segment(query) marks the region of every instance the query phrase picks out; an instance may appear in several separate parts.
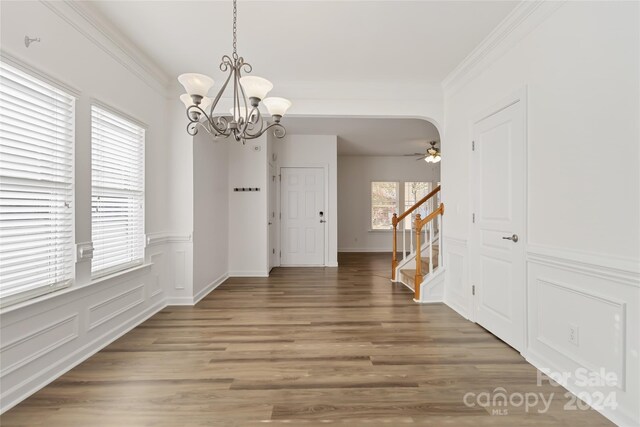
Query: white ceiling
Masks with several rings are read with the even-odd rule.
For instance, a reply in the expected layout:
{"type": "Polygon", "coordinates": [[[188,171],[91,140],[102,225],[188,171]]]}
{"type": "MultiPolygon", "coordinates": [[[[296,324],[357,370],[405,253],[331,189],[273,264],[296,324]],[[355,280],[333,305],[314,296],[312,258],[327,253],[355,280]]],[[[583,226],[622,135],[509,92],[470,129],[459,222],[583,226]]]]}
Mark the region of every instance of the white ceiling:
{"type": "Polygon", "coordinates": [[[337,118],[320,118],[286,117],[282,120],[289,134],[332,135],[338,135],[338,155],[393,156],[399,156],[416,153],[425,153],[429,141],[435,140],[439,142],[439,134],[435,127],[427,121],[416,119],[354,118],[341,117],[337,118]]]}
{"type": "MultiPolygon", "coordinates": [[[[441,102],[441,82],[516,5],[519,1],[398,1],[360,1],[356,0],[326,1],[285,0],[271,1],[238,0],[238,53],[253,65],[254,74],[267,78],[276,85],[271,95],[313,101],[323,99],[356,99],[362,102],[373,99],[425,99],[433,96],[432,102],[441,102]]],[[[101,0],[82,2],[82,5],[117,28],[122,35],[140,48],[173,79],[183,72],[206,73],[218,81],[213,90],[219,87],[222,74],[218,67],[222,55],[231,54],[232,0],[196,1],[123,1],[101,0]]],[[[429,140],[440,140],[435,127],[426,121],[411,119],[337,118],[309,118],[288,116],[284,119],[289,134],[337,134],[339,155],[400,155],[424,151],[429,140]]]]}
{"type": "MultiPolygon", "coordinates": [[[[302,82],[382,82],[397,81],[420,84],[438,84],[516,5],[516,1],[300,1],[258,1],[240,0],[238,4],[238,51],[254,68],[254,73],[272,80],[274,84],[291,85],[302,82]]],[[[231,1],[122,1],[102,0],[83,3],[106,18],[173,77],[185,72],[199,72],[220,79],[219,63],[222,55],[231,53],[231,1]]]]}

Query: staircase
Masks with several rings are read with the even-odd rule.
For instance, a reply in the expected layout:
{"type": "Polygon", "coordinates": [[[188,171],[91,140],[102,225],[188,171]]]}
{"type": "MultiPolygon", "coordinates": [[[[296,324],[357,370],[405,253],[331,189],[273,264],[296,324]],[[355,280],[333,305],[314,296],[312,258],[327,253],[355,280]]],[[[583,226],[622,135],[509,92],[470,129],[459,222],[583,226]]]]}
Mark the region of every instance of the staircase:
{"type": "Polygon", "coordinates": [[[402,283],[414,292],[414,302],[434,302],[442,300],[443,272],[441,248],[442,244],[441,233],[441,220],[444,213],[444,205],[440,201],[440,185],[400,215],[394,214],[392,219],[393,231],[392,281],[402,283]],[[398,225],[402,234],[402,248],[400,253],[403,259],[398,260],[398,225]],[[409,228],[409,246],[407,249],[407,228],[409,228]],[[424,212],[424,218],[417,212],[418,211],[424,212]]]}

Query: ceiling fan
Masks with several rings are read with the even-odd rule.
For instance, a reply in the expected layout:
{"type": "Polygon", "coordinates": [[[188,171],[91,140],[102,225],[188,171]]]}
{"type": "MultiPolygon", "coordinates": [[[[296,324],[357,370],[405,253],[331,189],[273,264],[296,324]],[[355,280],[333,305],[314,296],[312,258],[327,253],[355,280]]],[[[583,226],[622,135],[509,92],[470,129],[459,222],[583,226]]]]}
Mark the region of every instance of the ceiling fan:
{"type": "Polygon", "coordinates": [[[426,151],[426,153],[418,153],[408,154],[404,156],[418,156],[415,160],[424,160],[429,163],[438,163],[441,159],[441,154],[438,148],[435,147],[438,141],[430,141],[430,146],[426,151]]]}

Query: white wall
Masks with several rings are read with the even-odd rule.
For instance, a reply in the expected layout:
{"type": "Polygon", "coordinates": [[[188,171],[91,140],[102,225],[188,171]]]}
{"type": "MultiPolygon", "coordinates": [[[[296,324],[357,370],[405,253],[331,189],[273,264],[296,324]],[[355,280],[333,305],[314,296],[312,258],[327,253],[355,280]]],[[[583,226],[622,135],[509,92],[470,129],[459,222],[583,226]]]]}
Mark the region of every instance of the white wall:
{"type": "MultiPolygon", "coordinates": [[[[639,93],[639,4],[635,2],[566,2],[520,39],[512,38],[520,29],[514,29],[504,40],[511,38],[515,44],[460,85],[451,84],[445,95],[445,124],[443,146],[447,148],[442,167],[443,197],[448,210],[444,217],[445,261],[447,269],[446,302],[466,316],[474,318],[469,279],[465,276],[468,263],[467,240],[470,223],[469,163],[472,119],[523,87],[528,89],[528,224],[527,231],[528,343],[524,355],[537,366],[572,372],[580,366],[593,370],[602,368],[618,374],[625,383],[614,390],[620,407],[615,411],[605,411],[613,420],[626,425],[639,423],[640,284],[638,262],[640,258],[639,93]],[[567,343],[569,322],[578,324],[580,346],[567,343]]],[[[586,390],[570,379],[567,386],[574,391],[586,390]]],[[[526,18],[520,28],[539,13],[535,11],[526,18]]]]}
{"type": "Polygon", "coordinates": [[[398,156],[379,157],[369,156],[338,156],[338,250],[352,252],[392,252],[392,232],[388,230],[370,230],[371,188],[371,181],[391,181],[408,182],[413,181],[436,182],[440,181],[440,164],[429,164],[423,161],[416,161],[414,157],[398,156]]]}
{"type": "Polygon", "coordinates": [[[229,276],[254,276],[267,277],[269,272],[268,259],[267,191],[267,135],[258,138],[243,145],[232,140],[223,140],[217,144],[228,144],[228,169],[229,225],[229,276]],[[236,192],[232,190],[237,187],[257,187],[261,190],[257,192],[236,192]]]}
{"type": "Polygon", "coordinates": [[[328,175],[325,179],[328,184],[326,191],[326,218],[328,229],[328,236],[325,261],[326,266],[333,267],[338,266],[337,255],[338,218],[337,201],[337,137],[333,135],[288,135],[281,139],[274,139],[273,151],[277,156],[276,164],[278,169],[285,167],[323,167],[328,175]]]}
{"type": "Polygon", "coordinates": [[[180,270],[174,255],[182,250],[188,263],[189,237],[171,235],[168,183],[169,176],[167,108],[166,92],[153,69],[138,55],[129,56],[101,31],[67,3],[17,2],[2,2],[1,25],[2,52],[5,58],[15,60],[33,72],[50,77],[73,89],[78,95],[76,107],[75,172],[75,238],[77,243],[91,242],[90,102],[97,100],[146,124],[146,207],[145,230],[150,239],[146,251],[147,265],[129,272],[95,281],[90,281],[90,260],[80,260],[76,265],[75,283],[70,288],[3,309],[0,314],[0,328],[2,366],[0,374],[2,410],[5,410],[69,369],[165,306],[165,291],[189,280],[186,270],[180,270]],[[27,49],[24,45],[25,34],[42,39],[27,49]]]}
{"type": "Polygon", "coordinates": [[[229,145],[228,141],[221,141],[215,142],[204,132],[200,132],[193,138],[193,180],[194,186],[193,225],[193,296],[196,301],[206,295],[216,286],[221,283],[228,277],[229,247],[228,231],[229,223],[228,157],[229,145]]]}

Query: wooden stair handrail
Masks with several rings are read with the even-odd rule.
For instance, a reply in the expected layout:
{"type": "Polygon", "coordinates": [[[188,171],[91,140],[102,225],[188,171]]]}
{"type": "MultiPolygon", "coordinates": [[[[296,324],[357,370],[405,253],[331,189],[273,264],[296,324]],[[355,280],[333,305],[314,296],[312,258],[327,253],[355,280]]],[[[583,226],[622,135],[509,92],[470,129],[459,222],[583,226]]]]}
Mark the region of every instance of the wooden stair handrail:
{"type": "Polygon", "coordinates": [[[442,189],[440,185],[435,188],[429,193],[409,208],[404,212],[398,216],[394,215],[396,218],[396,223],[402,220],[434,196],[442,189]]]}
{"type": "MultiPolygon", "coordinates": [[[[416,255],[415,257],[416,269],[414,281],[414,297],[418,302],[420,299],[420,287],[423,280],[422,269],[421,244],[420,239],[422,227],[427,224],[440,215],[444,215],[444,205],[442,202],[441,205],[425,218],[421,220],[420,214],[417,214],[415,219],[416,237],[416,255]]],[[[433,239],[433,236],[429,236],[430,239],[433,239]]],[[[434,262],[431,258],[429,262],[434,262]]]]}
{"type": "Polygon", "coordinates": [[[427,224],[431,221],[436,218],[438,214],[440,214],[444,215],[444,205],[442,202],[439,207],[433,211],[433,212],[423,219],[420,218],[420,214],[416,214],[416,228],[417,230],[421,230],[423,226],[427,224]]]}
{"type": "Polygon", "coordinates": [[[398,264],[397,259],[397,227],[398,223],[434,196],[441,190],[441,186],[439,185],[404,212],[398,216],[395,212],[392,218],[393,234],[392,257],[392,281],[396,281],[396,269],[398,264]]]}

